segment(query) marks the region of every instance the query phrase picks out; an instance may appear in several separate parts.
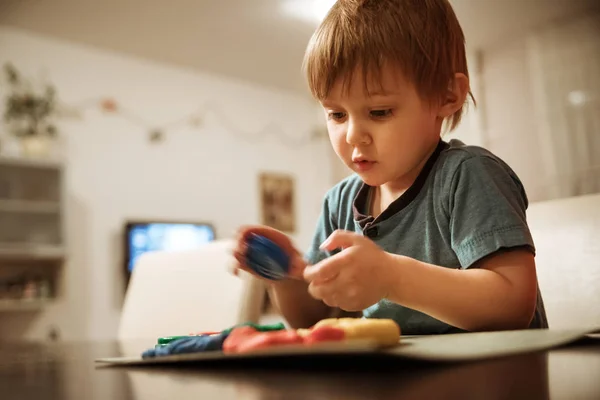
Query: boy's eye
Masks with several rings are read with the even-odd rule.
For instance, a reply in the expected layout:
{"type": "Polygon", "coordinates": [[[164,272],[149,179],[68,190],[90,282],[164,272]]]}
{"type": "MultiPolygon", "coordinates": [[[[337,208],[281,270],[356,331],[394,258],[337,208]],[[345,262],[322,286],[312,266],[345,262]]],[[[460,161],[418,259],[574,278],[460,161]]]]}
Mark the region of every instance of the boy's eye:
{"type": "Polygon", "coordinates": [[[384,110],[372,110],[370,113],[372,117],[377,118],[382,118],[391,115],[392,111],[391,109],[386,109],[384,110]]]}
{"type": "Polygon", "coordinates": [[[328,115],[329,119],[332,119],[338,121],[343,119],[344,117],[345,119],[345,113],[339,112],[329,112],[328,115]]]}

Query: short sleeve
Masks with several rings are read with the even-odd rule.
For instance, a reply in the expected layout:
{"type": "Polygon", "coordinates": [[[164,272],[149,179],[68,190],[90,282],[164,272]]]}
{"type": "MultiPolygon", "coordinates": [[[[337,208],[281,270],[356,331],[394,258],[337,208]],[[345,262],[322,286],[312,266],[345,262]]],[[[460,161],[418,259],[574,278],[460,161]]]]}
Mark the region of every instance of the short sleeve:
{"type": "Polygon", "coordinates": [[[534,243],[526,219],[526,211],[528,203],[524,188],[515,173],[500,160],[485,156],[479,156],[464,160],[457,168],[451,181],[449,197],[450,229],[451,245],[463,269],[469,268],[479,260],[501,249],[525,247],[535,253],[534,243]]]}
{"type": "Polygon", "coordinates": [[[321,211],[312,241],[308,250],[305,256],[306,261],[309,265],[313,265],[328,257],[332,254],[319,248],[322,243],[337,229],[330,207],[330,200],[329,196],[326,196],[323,201],[321,211]]]}

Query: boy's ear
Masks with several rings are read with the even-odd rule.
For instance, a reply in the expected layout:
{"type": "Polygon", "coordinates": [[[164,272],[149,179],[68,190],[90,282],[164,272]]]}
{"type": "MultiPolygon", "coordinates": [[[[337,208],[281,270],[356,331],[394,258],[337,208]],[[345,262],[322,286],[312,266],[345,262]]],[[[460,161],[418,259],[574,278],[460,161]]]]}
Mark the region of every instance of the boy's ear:
{"type": "Polygon", "coordinates": [[[452,82],[449,83],[448,92],[441,105],[438,114],[439,117],[446,118],[451,116],[463,106],[467,98],[470,86],[468,77],[462,73],[456,73],[452,82]]]}

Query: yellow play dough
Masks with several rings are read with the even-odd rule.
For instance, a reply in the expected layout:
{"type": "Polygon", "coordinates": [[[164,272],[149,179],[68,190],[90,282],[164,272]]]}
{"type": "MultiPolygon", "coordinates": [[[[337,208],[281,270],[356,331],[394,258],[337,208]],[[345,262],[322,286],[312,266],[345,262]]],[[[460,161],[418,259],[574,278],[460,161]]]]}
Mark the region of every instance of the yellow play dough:
{"type": "MultiPolygon", "coordinates": [[[[378,344],[384,346],[389,346],[399,343],[401,332],[399,325],[393,320],[389,319],[375,319],[353,318],[329,318],[320,321],[313,326],[312,329],[324,326],[329,326],[341,328],[345,331],[347,339],[367,339],[374,340],[378,344]]],[[[311,330],[301,330],[307,332],[298,332],[301,336],[305,336],[311,330]]]]}

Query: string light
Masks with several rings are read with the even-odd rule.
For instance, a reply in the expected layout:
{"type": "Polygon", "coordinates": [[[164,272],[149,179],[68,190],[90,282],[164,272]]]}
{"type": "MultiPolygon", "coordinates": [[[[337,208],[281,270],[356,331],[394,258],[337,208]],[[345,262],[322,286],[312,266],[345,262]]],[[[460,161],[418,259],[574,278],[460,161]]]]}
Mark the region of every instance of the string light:
{"type": "Polygon", "coordinates": [[[286,134],[284,129],[278,123],[270,122],[258,131],[251,131],[240,128],[238,124],[227,118],[227,113],[223,112],[217,105],[210,103],[198,110],[175,120],[158,126],[149,123],[133,111],[110,98],[101,98],[99,99],[89,99],[74,105],[61,104],[59,111],[61,116],[73,118],[81,118],[86,109],[93,107],[99,107],[104,114],[114,114],[147,131],[151,142],[156,143],[164,140],[168,131],[186,126],[193,129],[201,129],[209,114],[214,115],[227,132],[239,139],[252,143],[263,141],[270,137],[274,138],[284,145],[290,147],[297,147],[312,144],[328,136],[325,129],[320,127],[314,127],[309,134],[302,137],[293,137],[286,134]]]}

